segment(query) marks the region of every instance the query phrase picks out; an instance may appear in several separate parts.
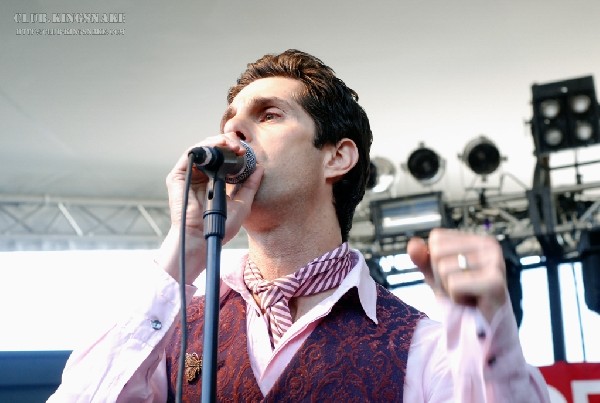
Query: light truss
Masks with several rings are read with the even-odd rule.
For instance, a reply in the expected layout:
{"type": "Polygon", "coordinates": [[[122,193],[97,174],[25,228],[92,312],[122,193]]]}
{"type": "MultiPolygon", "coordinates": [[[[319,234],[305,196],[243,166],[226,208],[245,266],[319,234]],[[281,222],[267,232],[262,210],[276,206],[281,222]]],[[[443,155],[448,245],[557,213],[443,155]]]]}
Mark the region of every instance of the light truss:
{"type": "MultiPolygon", "coordinates": [[[[122,199],[11,195],[0,195],[0,250],[109,249],[157,248],[170,228],[170,215],[167,200],[122,199]]],[[[459,229],[498,236],[509,236],[520,243],[517,248],[520,255],[543,255],[536,235],[547,229],[531,220],[530,192],[519,192],[508,194],[487,195],[485,205],[481,205],[481,198],[475,196],[464,200],[447,202],[448,209],[459,229]]],[[[600,225],[600,194],[592,192],[600,189],[600,181],[588,184],[559,187],[552,190],[552,197],[565,194],[575,194],[579,200],[585,200],[588,206],[583,214],[575,215],[556,207],[557,222],[552,230],[564,244],[566,253],[576,253],[580,230],[600,225]]],[[[375,238],[368,207],[369,197],[367,194],[365,202],[361,203],[356,212],[350,237],[350,244],[368,254],[388,255],[395,253],[403,253],[408,238],[399,237],[389,250],[383,251],[375,238]]],[[[226,247],[230,248],[246,248],[245,232],[241,231],[226,247]]]]}
{"type": "MultiPolygon", "coordinates": [[[[151,249],[159,247],[170,227],[170,213],[167,200],[69,197],[16,195],[0,195],[0,251],[37,250],[100,249],[151,249]]],[[[226,245],[227,248],[248,248],[243,230],[226,245]]]]}
{"type": "MultiPolygon", "coordinates": [[[[576,255],[580,232],[600,225],[600,181],[586,184],[557,187],[548,192],[548,198],[554,199],[566,195],[587,206],[584,211],[577,214],[557,204],[552,211],[544,213],[553,216],[554,225],[550,229],[546,224],[546,220],[539,217],[540,213],[533,204],[536,194],[531,191],[527,191],[505,194],[486,195],[483,205],[481,197],[475,196],[462,200],[446,201],[447,208],[456,228],[470,232],[493,235],[499,238],[508,236],[517,243],[517,250],[520,256],[535,255],[544,255],[538,237],[547,235],[556,237],[567,255],[572,257],[576,255]]],[[[366,253],[382,256],[403,253],[410,236],[399,236],[383,246],[375,237],[373,225],[371,221],[368,194],[367,199],[359,205],[353,223],[350,240],[353,245],[366,253]]]]}
{"type": "Polygon", "coordinates": [[[140,200],[87,198],[10,195],[0,195],[0,250],[44,250],[67,249],[124,248],[156,248],[170,227],[170,218],[167,201],[163,200],[140,200]]]}

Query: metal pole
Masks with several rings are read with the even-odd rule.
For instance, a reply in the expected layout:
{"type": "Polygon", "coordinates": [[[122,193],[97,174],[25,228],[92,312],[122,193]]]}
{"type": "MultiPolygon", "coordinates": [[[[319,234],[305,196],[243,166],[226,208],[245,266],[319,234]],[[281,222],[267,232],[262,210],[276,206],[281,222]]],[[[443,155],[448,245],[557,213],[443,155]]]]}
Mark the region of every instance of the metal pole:
{"type": "Polygon", "coordinates": [[[552,332],[554,359],[556,362],[561,361],[566,361],[566,356],[564,334],[564,330],[561,298],[559,276],[558,272],[559,266],[559,260],[552,258],[547,258],[546,268],[547,272],[548,290],[549,295],[550,315],[552,332]]]}

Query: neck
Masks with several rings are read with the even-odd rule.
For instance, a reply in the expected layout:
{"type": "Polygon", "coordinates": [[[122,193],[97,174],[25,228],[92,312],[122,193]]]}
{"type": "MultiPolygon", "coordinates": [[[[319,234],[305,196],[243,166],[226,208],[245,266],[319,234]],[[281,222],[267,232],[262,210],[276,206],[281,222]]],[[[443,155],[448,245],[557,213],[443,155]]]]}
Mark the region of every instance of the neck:
{"type": "Polygon", "coordinates": [[[322,213],[320,218],[314,220],[310,217],[300,218],[294,223],[286,222],[263,231],[258,230],[254,231],[246,227],[248,234],[250,259],[257,265],[265,280],[272,280],[293,273],[312,260],[337,247],[342,243],[340,228],[334,211],[332,217],[324,218],[322,213]]]}

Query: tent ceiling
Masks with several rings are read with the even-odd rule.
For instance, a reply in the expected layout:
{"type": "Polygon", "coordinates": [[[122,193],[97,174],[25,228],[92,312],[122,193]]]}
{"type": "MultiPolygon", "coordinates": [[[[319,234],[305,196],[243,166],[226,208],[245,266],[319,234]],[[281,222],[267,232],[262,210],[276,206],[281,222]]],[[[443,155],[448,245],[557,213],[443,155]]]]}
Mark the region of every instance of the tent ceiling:
{"type": "MultiPolygon", "coordinates": [[[[592,0],[579,1],[483,2],[456,0],[451,2],[415,1],[342,2],[214,1],[151,2],[137,0],[99,2],[66,0],[28,2],[5,0],[0,5],[0,52],[3,56],[0,65],[0,193],[9,194],[91,197],[165,198],[164,177],[183,149],[206,136],[217,133],[220,116],[224,108],[226,91],[248,62],[268,52],[277,52],[292,47],[312,52],[334,68],[342,79],[357,91],[370,118],[375,138],[371,155],[387,158],[400,165],[421,140],[447,158],[447,173],[435,189],[459,198],[475,179],[456,157],[468,141],[482,133],[491,138],[508,158],[502,170],[529,185],[533,171],[532,140],[525,122],[530,118],[530,84],[592,74],[600,78],[599,24],[600,2],[592,0]],[[14,13],[61,13],[72,12],[125,12],[125,23],[101,26],[126,30],[123,36],[17,35],[17,29],[41,27],[37,24],[15,22],[14,13]]],[[[398,180],[399,193],[426,191],[405,173],[398,180]]],[[[82,28],[77,24],[45,24],[40,28],[82,28]]],[[[521,188],[515,180],[504,180],[507,191],[521,188]]],[[[594,179],[594,168],[584,172],[584,179],[594,179]]],[[[500,178],[491,176],[488,185],[497,186],[500,178]]],[[[574,174],[565,173],[564,182],[574,181],[574,174]]]]}

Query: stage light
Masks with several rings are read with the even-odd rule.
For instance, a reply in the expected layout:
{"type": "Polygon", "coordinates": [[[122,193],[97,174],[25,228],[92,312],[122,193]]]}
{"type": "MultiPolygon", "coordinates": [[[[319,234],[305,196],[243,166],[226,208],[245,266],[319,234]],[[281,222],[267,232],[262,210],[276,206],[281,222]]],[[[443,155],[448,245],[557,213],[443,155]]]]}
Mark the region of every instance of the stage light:
{"type": "Polygon", "coordinates": [[[557,100],[551,99],[553,100],[548,100],[541,103],[540,107],[542,115],[546,118],[552,119],[556,117],[560,111],[560,105],[557,100]]]}
{"type": "Polygon", "coordinates": [[[463,153],[459,155],[459,158],[476,174],[484,177],[496,171],[505,158],[501,156],[499,151],[495,144],[491,140],[484,136],[481,136],[470,141],[465,147],[463,153]]]}
{"type": "Polygon", "coordinates": [[[575,133],[578,140],[582,142],[587,142],[592,138],[593,134],[593,128],[589,122],[582,121],[578,121],[577,123],[576,121],[576,128],[575,133]]]}
{"type": "Polygon", "coordinates": [[[532,101],[533,107],[532,130],[537,156],[544,155],[552,152],[592,145],[600,142],[600,107],[597,101],[593,78],[591,75],[567,80],[542,84],[533,84],[532,89],[532,101]]]}
{"type": "Polygon", "coordinates": [[[393,163],[387,159],[380,157],[371,158],[370,167],[371,170],[369,178],[367,182],[367,188],[371,190],[374,193],[381,193],[390,189],[396,177],[396,170],[393,163]]]}
{"type": "Polygon", "coordinates": [[[564,137],[562,132],[559,129],[555,128],[550,128],[545,132],[544,137],[545,142],[549,145],[554,147],[559,145],[563,140],[564,137]]]}
{"type": "Polygon", "coordinates": [[[576,113],[584,113],[589,110],[591,104],[591,100],[589,96],[585,95],[575,95],[571,100],[571,106],[572,110],[576,113]]]}
{"type": "Polygon", "coordinates": [[[430,230],[437,227],[445,226],[445,210],[441,192],[435,192],[433,193],[421,194],[391,199],[379,200],[372,201],[370,205],[371,219],[374,225],[376,238],[383,244],[399,236],[408,237],[414,235],[427,236],[430,230]]]}
{"type": "Polygon", "coordinates": [[[432,185],[441,179],[445,170],[445,160],[440,157],[436,152],[431,149],[426,147],[423,143],[420,143],[418,148],[410,154],[406,164],[402,165],[403,169],[407,170],[417,181],[423,185],[432,185]]]}

